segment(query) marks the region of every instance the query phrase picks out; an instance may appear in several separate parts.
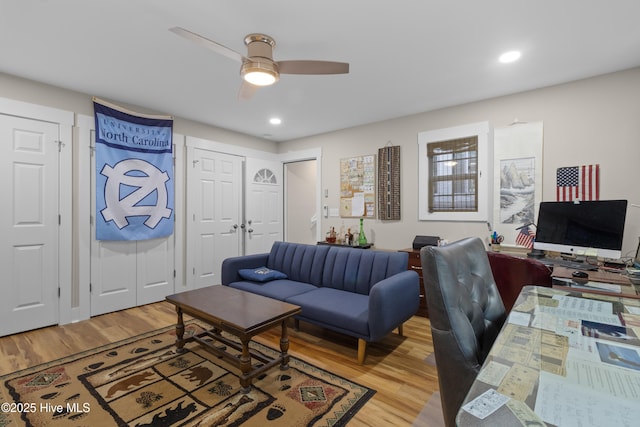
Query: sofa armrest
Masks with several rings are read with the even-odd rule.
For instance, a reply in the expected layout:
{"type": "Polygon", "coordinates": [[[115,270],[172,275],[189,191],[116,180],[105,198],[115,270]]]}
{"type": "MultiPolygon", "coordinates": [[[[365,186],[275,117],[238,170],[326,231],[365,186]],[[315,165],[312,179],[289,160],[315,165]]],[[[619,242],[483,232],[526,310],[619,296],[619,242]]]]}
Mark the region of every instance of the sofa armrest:
{"type": "Polygon", "coordinates": [[[266,266],[269,254],[265,253],[263,254],[259,254],[242,256],[226,258],[222,263],[221,270],[221,282],[223,286],[243,279],[237,272],[242,269],[252,269],[266,266]]]}
{"type": "Polygon", "coordinates": [[[414,271],[405,271],[389,277],[375,284],[370,291],[369,302],[369,324],[371,341],[377,341],[389,333],[411,317],[416,313],[419,307],[420,296],[419,285],[419,275],[414,271]]]}

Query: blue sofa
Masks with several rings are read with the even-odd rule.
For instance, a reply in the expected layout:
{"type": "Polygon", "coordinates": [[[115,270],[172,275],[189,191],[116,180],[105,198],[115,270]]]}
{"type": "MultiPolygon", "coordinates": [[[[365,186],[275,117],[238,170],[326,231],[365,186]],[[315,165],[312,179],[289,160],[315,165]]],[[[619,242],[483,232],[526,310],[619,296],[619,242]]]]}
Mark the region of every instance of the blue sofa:
{"type": "Polygon", "coordinates": [[[303,312],[295,319],[305,321],[358,338],[358,363],[364,364],[367,342],[378,341],[396,328],[402,333],[402,324],[416,313],[419,305],[419,278],[416,272],[407,270],[408,254],[404,252],[387,252],[323,245],[309,245],[276,241],[269,253],[228,258],[223,261],[221,272],[221,284],[301,306],[303,312]],[[260,282],[246,277],[261,267],[283,273],[286,277],[260,282]]]}

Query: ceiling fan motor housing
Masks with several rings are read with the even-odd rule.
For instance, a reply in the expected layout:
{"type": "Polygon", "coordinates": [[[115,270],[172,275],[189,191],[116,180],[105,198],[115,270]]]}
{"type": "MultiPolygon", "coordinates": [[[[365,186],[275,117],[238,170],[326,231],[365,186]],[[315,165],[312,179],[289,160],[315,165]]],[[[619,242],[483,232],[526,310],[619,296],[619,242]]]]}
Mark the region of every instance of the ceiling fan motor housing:
{"type": "Polygon", "coordinates": [[[269,36],[255,33],[247,35],[244,41],[247,47],[247,56],[242,65],[241,70],[241,74],[243,78],[250,73],[266,73],[274,77],[276,82],[279,78],[279,71],[277,65],[272,59],[273,49],[275,46],[275,41],[269,36]]]}
{"type": "Polygon", "coordinates": [[[275,48],[275,43],[274,39],[267,35],[255,33],[246,36],[244,40],[245,44],[247,47],[248,52],[247,56],[248,58],[257,57],[272,59],[273,48],[275,48]]]}

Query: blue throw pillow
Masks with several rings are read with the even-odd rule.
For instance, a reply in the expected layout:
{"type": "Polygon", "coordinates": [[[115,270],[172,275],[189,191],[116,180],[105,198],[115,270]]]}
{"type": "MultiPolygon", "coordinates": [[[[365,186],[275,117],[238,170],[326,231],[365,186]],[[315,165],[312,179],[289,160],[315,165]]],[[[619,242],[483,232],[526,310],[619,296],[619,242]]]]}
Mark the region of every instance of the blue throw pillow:
{"type": "Polygon", "coordinates": [[[240,269],[238,272],[241,277],[245,279],[260,282],[266,282],[277,279],[286,279],[287,275],[279,271],[270,269],[266,267],[260,267],[255,269],[240,269]]]}

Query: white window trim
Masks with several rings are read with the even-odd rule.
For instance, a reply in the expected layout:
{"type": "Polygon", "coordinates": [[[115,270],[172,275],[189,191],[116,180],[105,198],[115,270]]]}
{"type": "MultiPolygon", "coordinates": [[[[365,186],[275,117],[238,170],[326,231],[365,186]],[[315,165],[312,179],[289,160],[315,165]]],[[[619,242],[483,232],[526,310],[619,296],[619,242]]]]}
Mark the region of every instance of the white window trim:
{"type": "Polygon", "coordinates": [[[487,121],[418,133],[418,180],[418,219],[424,221],[452,221],[483,222],[489,221],[489,209],[491,205],[492,181],[492,170],[490,161],[493,157],[492,152],[492,129],[487,121]],[[478,136],[478,182],[477,186],[478,196],[478,212],[429,212],[429,206],[428,185],[430,173],[430,166],[427,156],[427,144],[436,142],[469,137],[478,136]]]}

